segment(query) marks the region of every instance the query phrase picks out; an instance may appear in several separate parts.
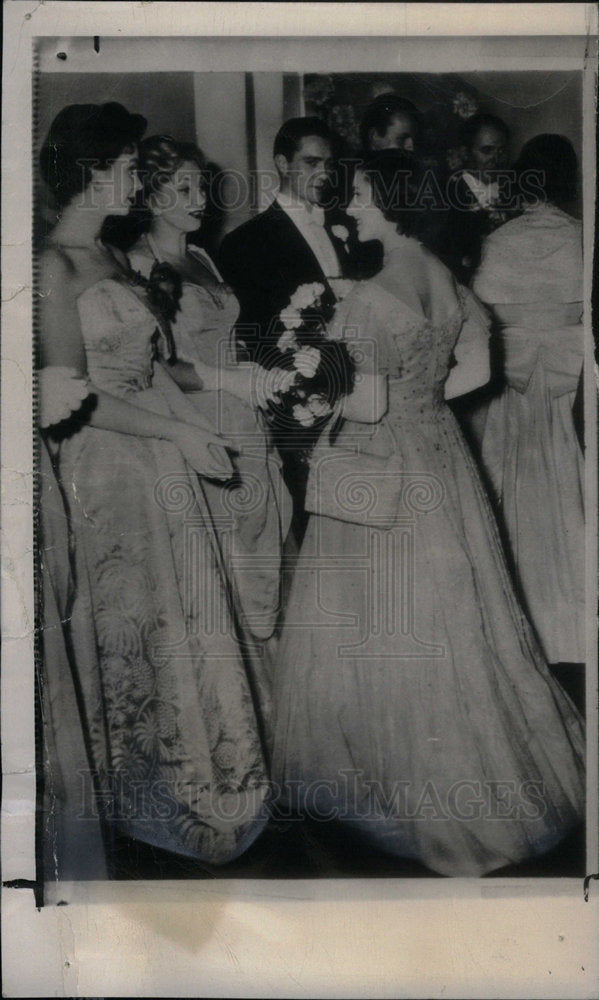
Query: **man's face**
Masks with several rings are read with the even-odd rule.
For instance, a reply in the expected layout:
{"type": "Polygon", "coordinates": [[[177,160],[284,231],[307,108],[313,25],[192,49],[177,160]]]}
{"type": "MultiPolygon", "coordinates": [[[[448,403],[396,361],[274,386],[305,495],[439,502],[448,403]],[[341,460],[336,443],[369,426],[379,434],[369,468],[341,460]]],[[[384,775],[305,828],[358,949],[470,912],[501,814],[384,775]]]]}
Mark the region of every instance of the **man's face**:
{"type": "Polygon", "coordinates": [[[299,147],[290,162],[283,155],[276,158],[277,165],[282,176],[284,186],[294,199],[313,205],[318,205],[322,202],[324,188],[331,172],[333,163],[331,148],[328,141],[318,136],[307,136],[300,140],[299,147]]]}
{"type": "Polygon", "coordinates": [[[471,167],[483,173],[499,169],[507,165],[508,150],[507,145],[507,136],[501,131],[492,126],[484,126],[479,130],[474,139],[471,150],[471,167]]]}
{"type": "Polygon", "coordinates": [[[370,138],[370,144],[371,150],[376,151],[386,149],[398,149],[408,152],[414,152],[414,124],[409,116],[401,114],[395,114],[392,118],[384,135],[379,135],[373,128],[370,138]]]}

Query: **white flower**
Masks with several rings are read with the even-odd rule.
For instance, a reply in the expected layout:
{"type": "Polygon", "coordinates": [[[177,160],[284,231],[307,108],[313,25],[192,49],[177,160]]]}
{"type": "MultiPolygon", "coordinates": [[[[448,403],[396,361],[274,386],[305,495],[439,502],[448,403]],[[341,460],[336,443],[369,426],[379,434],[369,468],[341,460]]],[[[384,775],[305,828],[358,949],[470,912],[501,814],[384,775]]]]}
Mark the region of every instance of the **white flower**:
{"type": "Polygon", "coordinates": [[[312,394],[307,401],[307,406],[310,411],[317,419],[325,416],[332,412],[332,408],[326,398],[317,394],[312,394]]]}
{"type": "Polygon", "coordinates": [[[296,309],[288,308],[280,316],[286,331],[292,331],[300,327],[302,322],[302,318],[300,312],[296,309]]]}
{"type": "Polygon", "coordinates": [[[305,347],[295,353],[293,361],[295,369],[306,378],[310,378],[314,377],[320,363],[321,357],[321,353],[317,348],[311,347],[305,347]]]}
{"type": "Polygon", "coordinates": [[[453,98],[453,112],[463,119],[468,119],[478,112],[478,105],[476,100],[462,91],[458,91],[453,98]]]}
{"type": "Polygon", "coordinates": [[[299,286],[291,297],[290,304],[293,310],[301,311],[314,305],[319,297],[325,290],[324,285],[320,283],[313,283],[309,284],[303,284],[299,286]]]}
{"type": "Polygon", "coordinates": [[[339,239],[345,244],[346,244],[349,238],[349,231],[345,226],[341,225],[333,225],[331,228],[331,232],[335,237],[339,239]]]}
{"type": "Polygon", "coordinates": [[[293,328],[287,328],[285,331],[277,341],[277,347],[281,352],[285,352],[289,350],[295,350],[299,346],[296,339],[293,328]]]}
{"type": "Polygon", "coordinates": [[[301,404],[294,404],[292,411],[294,419],[304,427],[311,427],[315,421],[315,417],[311,410],[308,407],[301,404]]]}

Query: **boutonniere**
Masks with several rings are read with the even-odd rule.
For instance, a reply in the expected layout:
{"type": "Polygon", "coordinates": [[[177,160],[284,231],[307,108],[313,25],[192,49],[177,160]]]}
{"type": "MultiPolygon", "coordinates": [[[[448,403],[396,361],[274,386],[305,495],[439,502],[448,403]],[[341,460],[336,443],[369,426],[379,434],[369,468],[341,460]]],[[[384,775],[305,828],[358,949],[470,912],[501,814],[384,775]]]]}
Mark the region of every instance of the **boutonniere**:
{"type": "Polygon", "coordinates": [[[345,226],[336,224],[331,227],[331,231],[332,235],[338,239],[344,244],[344,248],[346,252],[349,252],[348,242],[349,240],[349,231],[345,226]]]}

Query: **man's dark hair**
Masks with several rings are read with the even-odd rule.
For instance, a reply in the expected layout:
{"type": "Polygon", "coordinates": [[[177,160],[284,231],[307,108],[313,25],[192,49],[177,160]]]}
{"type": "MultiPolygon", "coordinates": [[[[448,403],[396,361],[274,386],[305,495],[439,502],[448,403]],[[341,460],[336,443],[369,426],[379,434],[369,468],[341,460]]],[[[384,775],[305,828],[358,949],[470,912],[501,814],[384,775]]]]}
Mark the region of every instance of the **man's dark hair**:
{"type": "Polygon", "coordinates": [[[281,126],[274,140],[273,157],[282,155],[290,162],[298,150],[302,139],[311,136],[316,136],[332,143],[333,137],[332,132],[324,121],[317,117],[299,117],[290,119],[281,126]]]}
{"type": "Polygon", "coordinates": [[[420,113],[414,104],[394,93],[388,93],[379,96],[369,105],[365,112],[360,125],[360,135],[363,150],[368,151],[370,147],[370,137],[373,130],[382,138],[392,123],[395,116],[400,115],[407,117],[412,121],[416,135],[420,128],[420,113]]]}
{"type": "Polygon", "coordinates": [[[461,145],[466,146],[470,151],[478,134],[483,128],[494,128],[505,136],[508,141],[510,137],[510,130],[506,123],[499,117],[488,113],[479,113],[464,121],[460,128],[459,135],[459,141],[461,145]]]}

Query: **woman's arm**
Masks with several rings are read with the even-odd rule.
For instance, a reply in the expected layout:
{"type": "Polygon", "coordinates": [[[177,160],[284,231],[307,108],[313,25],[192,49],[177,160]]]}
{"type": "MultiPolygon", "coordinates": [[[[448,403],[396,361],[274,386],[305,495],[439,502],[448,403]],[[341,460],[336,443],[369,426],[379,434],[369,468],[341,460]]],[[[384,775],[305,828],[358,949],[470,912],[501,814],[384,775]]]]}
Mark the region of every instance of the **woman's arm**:
{"type": "Polygon", "coordinates": [[[213,367],[198,360],[194,364],[179,360],[173,363],[167,362],[161,362],[163,368],[183,392],[213,391],[226,391],[247,403],[251,403],[254,398],[252,391],[252,371],[258,368],[255,364],[247,362],[242,363],[239,367],[234,367],[229,369],[213,367]]]}
{"type": "MultiPolygon", "coordinates": [[[[224,391],[233,395],[254,408],[264,408],[269,400],[276,399],[278,394],[286,391],[296,378],[296,371],[277,368],[266,369],[255,362],[241,362],[230,367],[215,368],[198,361],[193,365],[205,391],[224,391]]],[[[312,359],[308,358],[306,373],[311,373],[316,369],[312,359]]]]}
{"type": "MultiPolygon", "coordinates": [[[[196,470],[202,474],[219,476],[230,476],[232,468],[223,446],[223,440],[215,433],[211,434],[172,418],[143,409],[90,384],[90,392],[95,404],[86,414],[86,422],[97,428],[148,438],[156,438],[173,442],[180,448],[196,470]]],[[[42,258],[39,283],[41,338],[41,367],[58,365],[75,370],[76,376],[86,378],[86,359],[77,306],[77,296],[84,290],[71,265],[57,251],[48,251],[42,258]]]]}
{"type": "MultiPolygon", "coordinates": [[[[79,378],[87,378],[87,363],[77,307],[77,296],[83,291],[74,269],[58,250],[45,252],[41,262],[39,287],[40,307],[39,312],[41,332],[40,342],[42,367],[59,366],[73,369],[79,378]]],[[[176,421],[138,408],[124,400],[110,394],[91,384],[90,389],[96,400],[96,404],[89,414],[88,421],[93,426],[109,430],[148,437],[169,438],[176,421]]]]}

